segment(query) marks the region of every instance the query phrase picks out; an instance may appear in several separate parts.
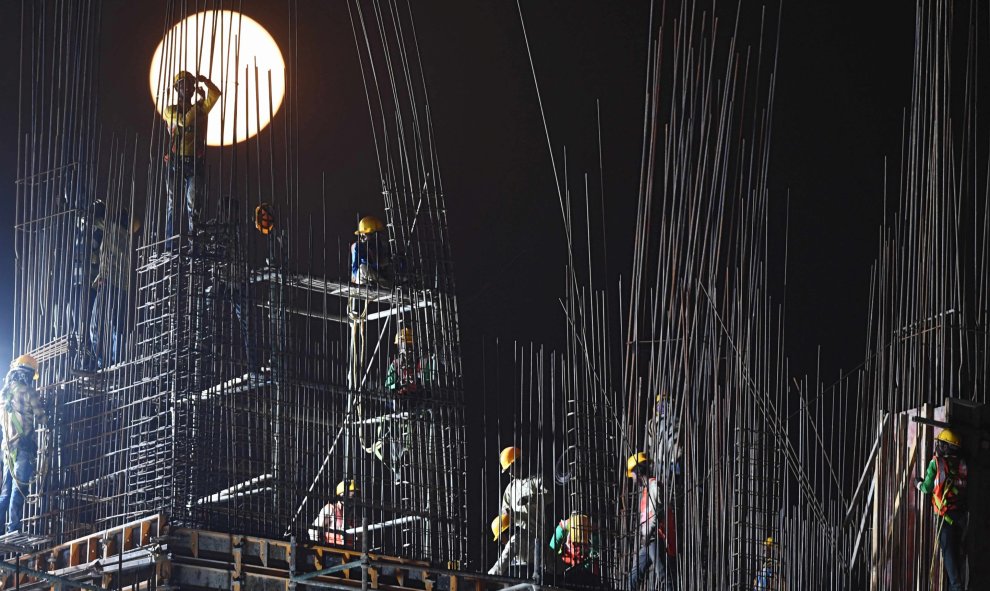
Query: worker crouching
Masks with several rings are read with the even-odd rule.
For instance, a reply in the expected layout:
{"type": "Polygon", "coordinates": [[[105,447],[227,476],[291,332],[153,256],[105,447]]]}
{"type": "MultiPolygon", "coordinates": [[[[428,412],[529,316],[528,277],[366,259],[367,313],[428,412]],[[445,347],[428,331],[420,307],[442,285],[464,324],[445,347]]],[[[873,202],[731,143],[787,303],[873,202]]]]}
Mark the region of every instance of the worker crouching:
{"type": "Polygon", "coordinates": [[[351,529],[353,520],[351,515],[346,514],[345,501],[353,500],[358,490],[354,479],[348,482],[340,481],[336,488],[336,501],[325,505],[312,523],[308,533],[311,540],[341,547],[354,547],[354,537],[345,531],[351,529]]]}
{"type": "Polygon", "coordinates": [[[569,588],[601,588],[601,577],[599,543],[598,537],[588,516],[575,511],[566,519],[561,520],[558,524],[549,545],[560,557],[565,566],[564,573],[564,585],[569,588]]]}

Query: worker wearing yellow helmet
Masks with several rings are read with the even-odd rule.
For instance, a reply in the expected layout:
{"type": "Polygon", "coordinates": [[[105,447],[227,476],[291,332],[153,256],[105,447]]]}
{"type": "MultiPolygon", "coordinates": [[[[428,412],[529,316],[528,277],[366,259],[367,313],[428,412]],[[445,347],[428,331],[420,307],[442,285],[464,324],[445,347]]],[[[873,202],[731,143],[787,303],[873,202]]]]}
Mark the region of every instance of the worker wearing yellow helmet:
{"type": "Polygon", "coordinates": [[[779,560],[777,556],[777,544],[775,540],[772,536],[768,536],[763,542],[764,559],[754,578],[752,588],[756,591],[782,590],[786,588],[780,576],[779,560]]]}
{"type": "Polygon", "coordinates": [[[352,527],[353,519],[347,513],[347,502],[353,499],[359,491],[355,480],[348,481],[340,481],[335,488],[336,500],[324,506],[312,523],[308,532],[311,540],[337,546],[348,547],[353,547],[353,536],[345,531],[352,527]]]}
{"type": "Polygon", "coordinates": [[[494,575],[506,575],[529,576],[538,581],[542,575],[542,546],[540,532],[546,522],[545,505],[547,498],[541,477],[530,474],[519,447],[509,446],[500,451],[499,458],[501,472],[510,474],[510,480],[503,493],[500,512],[508,515],[511,521],[512,532],[497,560],[487,573],[494,575]]]}
{"type": "Polygon", "coordinates": [[[629,576],[628,587],[629,591],[636,591],[648,572],[652,567],[658,581],[666,580],[670,588],[677,588],[676,551],[676,530],[672,508],[668,507],[663,512],[665,498],[661,493],[656,479],[653,475],[653,462],[645,452],[637,452],[628,458],[626,464],[626,476],[634,479],[639,491],[639,539],[640,549],[629,576]],[[665,518],[661,524],[657,516],[665,512],[665,518]]]}
{"type": "Polygon", "coordinates": [[[964,559],[962,552],[962,534],[965,529],[967,517],[966,495],[968,472],[966,461],[962,456],[963,442],[955,432],[949,429],[943,429],[936,437],[934,454],[927,467],[924,479],[919,479],[916,485],[917,489],[925,494],[932,494],[933,509],[938,519],[937,531],[938,541],[942,554],[942,561],[950,591],[962,590],[964,559]]]}
{"type": "Polygon", "coordinates": [[[3,458],[2,485],[0,492],[0,518],[5,526],[4,531],[8,533],[20,531],[24,501],[28,494],[29,485],[35,473],[38,451],[36,428],[44,422],[46,414],[39,394],[34,387],[34,381],[38,374],[39,364],[36,358],[28,353],[14,359],[6,376],[0,395],[0,428],[3,438],[2,454],[3,458]]]}
{"type": "Polygon", "coordinates": [[[179,71],[173,79],[173,88],[178,98],[177,103],[165,107],[162,111],[162,116],[168,128],[171,140],[169,150],[165,157],[167,168],[166,184],[168,196],[166,207],[166,225],[165,232],[166,246],[174,250],[175,246],[171,241],[176,233],[174,214],[176,198],[182,198],[187,219],[186,226],[190,234],[194,233],[197,224],[205,186],[205,154],[209,113],[220,98],[221,90],[205,76],[193,74],[187,71],[179,71]]]}
{"type": "Polygon", "coordinates": [[[565,565],[564,574],[564,586],[570,588],[601,588],[600,557],[598,535],[589,516],[574,510],[569,517],[559,522],[549,544],[550,548],[558,554],[565,565]]]}
{"type": "Polygon", "coordinates": [[[358,285],[368,285],[385,286],[389,283],[386,279],[387,257],[384,251],[387,247],[387,238],[382,235],[387,226],[376,216],[365,216],[359,221],[357,229],[354,233],[358,239],[351,245],[351,282],[358,285]]]}

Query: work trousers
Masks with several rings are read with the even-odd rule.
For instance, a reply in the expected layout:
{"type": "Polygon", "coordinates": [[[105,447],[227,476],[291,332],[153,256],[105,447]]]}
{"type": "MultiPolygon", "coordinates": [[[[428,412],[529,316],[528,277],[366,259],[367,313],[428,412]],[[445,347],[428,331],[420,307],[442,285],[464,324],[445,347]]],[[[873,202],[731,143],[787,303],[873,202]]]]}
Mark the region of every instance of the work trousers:
{"type": "Polygon", "coordinates": [[[654,573],[658,581],[664,582],[666,587],[658,586],[658,588],[677,589],[676,559],[667,554],[665,542],[652,539],[641,547],[636,559],[629,577],[629,591],[637,591],[641,582],[645,577],[650,568],[653,567],[654,573]]]}
{"type": "Polygon", "coordinates": [[[943,520],[939,532],[938,539],[942,555],[942,560],[949,586],[949,591],[963,591],[963,572],[964,560],[962,554],[962,535],[965,528],[966,513],[953,511],[948,514],[953,523],[943,520]]]}
{"type": "Polygon", "coordinates": [[[124,337],[126,333],[126,319],[128,307],[125,291],[114,285],[107,283],[99,290],[94,302],[90,317],[89,335],[91,345],[99,368],[106,367],[119,363],[124,347],[124,337]]]}
{"type": "Polygon", "coordinates": [[[5,518],[6,528],[6,533],[20,531],[25,499],[27,495],[30,482],[36,472],[37,452],[35,445],[26,444],[9,452],[3,451],[2,487],[0,487],[0,517],[5,518]]]}
{"type": "MultiPolygon", "coordinates": [[[[246,293],[246,286],[239,282],[229,282],[219,279],[215,284],[206,288],[206,304],[205,317],[208,322],[214,322],[214,336],[222,325],[219,321],[218,308],[224,305],[228,305],[240,329],[245,361],[249,372],[259,371],[259,367],[257,363],[253,341],[249,332],[247,312],[242,305],[244,301],[242,294],[246,293]]],[[[224,344],[221,342],[214,344],[223,348],[224,344]]]]}
{"type": "Polygon", "coordinates": [[[168,196],[167,203],[165,237],[167,241],[175,236],[175,201],[178,194],[184,201],[188,233],[192,234],[198,221],[200,210],[200,196],[205,192],[205,164],[204,159],[187,156],[183,157],[172,156],[168,165],[168,171],[166,182],[168,196]]]}

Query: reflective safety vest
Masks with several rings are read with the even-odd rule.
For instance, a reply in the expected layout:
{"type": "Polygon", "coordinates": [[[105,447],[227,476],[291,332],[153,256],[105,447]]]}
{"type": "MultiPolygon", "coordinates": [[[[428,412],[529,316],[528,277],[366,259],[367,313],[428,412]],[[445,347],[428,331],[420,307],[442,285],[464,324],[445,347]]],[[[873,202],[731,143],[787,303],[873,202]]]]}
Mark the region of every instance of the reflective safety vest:
{"type": "Polygon", "coordinates": [[[565,533],[566,537],[560,549],[560,555],[563,562],[571,567],[578,566],[583,567],[591,572],[598,573],[597,550],[596,534],[585,535],[586,539],[580,541],[576,540],[570,529],[568,519],[564,519],[559,522],[557,531],[565,533]]]}
{"type": "Polygon", "coordinates": [[[945,518],[948,523],[952,525],[953,521],[946,513],[961,508],[960,497],[965,492],[968,472],[965,461],[960,458],[952,462],[942,457],[937,456],[933,459],[936,463],[936,470],[932,500],[933,506],[936,514],[945,518]]]}
{"type": "Polygon", "coordinates": [[[658,523],[656,512],[660,503],[659,491],[656,478],[650,478],[647,485],[643,486],[640,492],[639,507],[639,526],[641,535],[648,538],[655,530],[657,536],[665,541],[668,556],[676,556],[676,530],[673,510],[668,507],[663,523],[658,523]]]}

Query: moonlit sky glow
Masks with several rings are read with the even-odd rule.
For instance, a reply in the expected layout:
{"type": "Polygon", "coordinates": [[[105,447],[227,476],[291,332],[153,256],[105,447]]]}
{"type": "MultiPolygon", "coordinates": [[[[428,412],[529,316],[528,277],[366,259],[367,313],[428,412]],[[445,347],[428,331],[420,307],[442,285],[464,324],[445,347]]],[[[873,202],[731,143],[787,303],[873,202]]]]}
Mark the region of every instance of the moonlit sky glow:
{"type": "Polygon", "coordinates": [[[230,145],[253,137],[270,122],[270,114],[276,113],[282,104],[285,92],[285,69],[283,57],[275,40],[259,23],[243,14],[226,10],[202,12],[191,15],[173,27],[157,47],[151,62],[149,79],[151,96],[159,112],[177,101],[177,95],[170,85],[174,77],[181,69],[196,74],[206,74],[222,90],[222,97],[210,113],[207,144],[211,146],[230,145]],[[269,102],[269,71],[271,75],[271,98],[269,102]]]}

